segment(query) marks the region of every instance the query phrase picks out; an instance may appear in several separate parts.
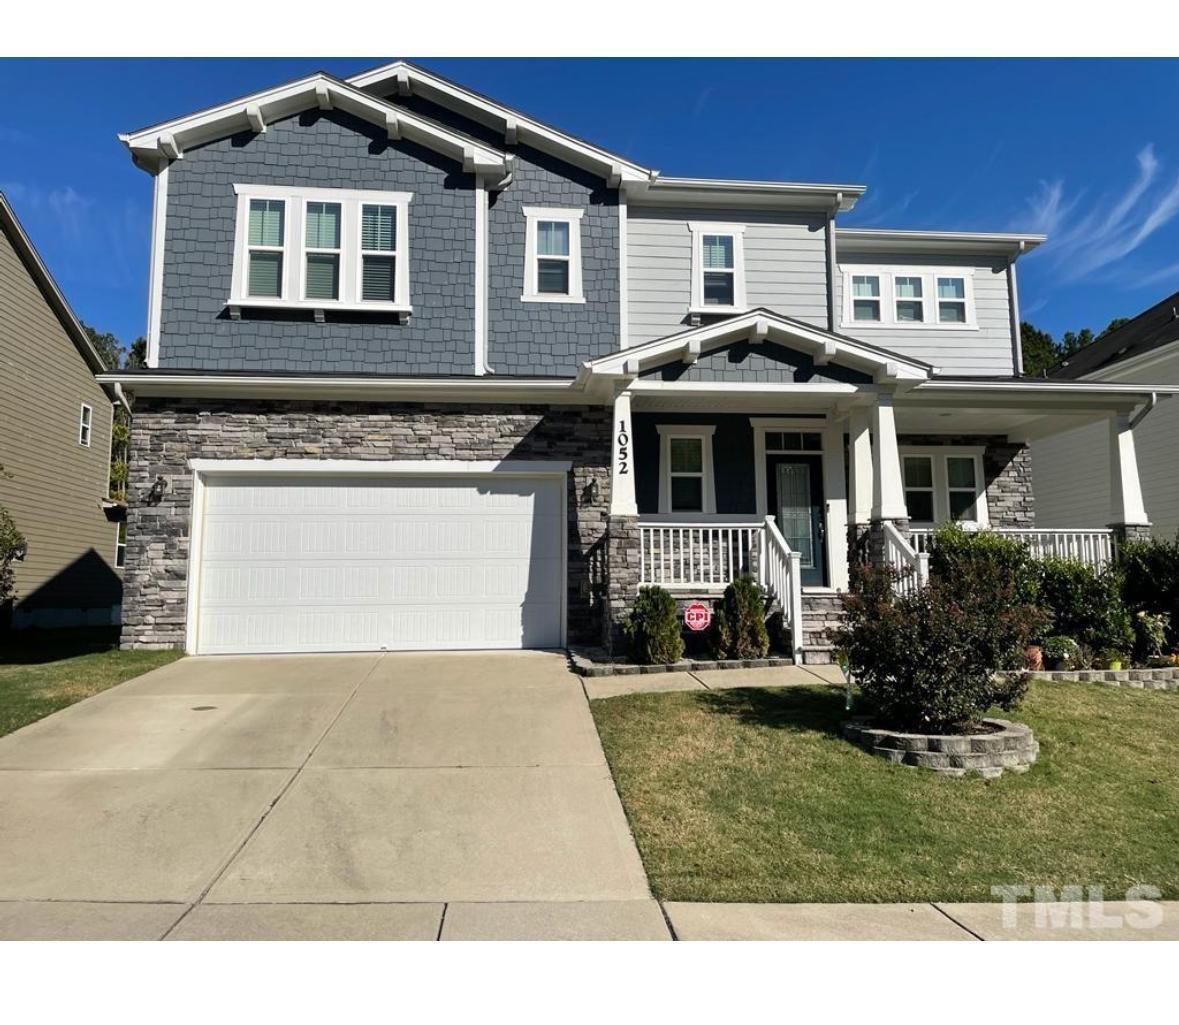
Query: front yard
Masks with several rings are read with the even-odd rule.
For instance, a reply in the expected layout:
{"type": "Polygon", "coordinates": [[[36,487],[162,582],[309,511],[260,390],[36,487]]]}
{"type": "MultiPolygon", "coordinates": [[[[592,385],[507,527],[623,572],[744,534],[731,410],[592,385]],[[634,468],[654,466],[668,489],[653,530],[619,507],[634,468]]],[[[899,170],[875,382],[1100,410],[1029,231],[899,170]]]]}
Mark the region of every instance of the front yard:
{"type": "Polygon", "coordinates": [[[679,901],[883,902],[996,900],[991,885],[1104,886],[1107,899],[1122,899],[1129,885],[1156,885],[1167,899],[1179,898],[1179,780],[1175,738],[1179,735],[1179,692],[1107,689],[1094,684],[1035,682],[1021,708],[1007,717],[1030,724],[1042,746],[1039,760],[1028,773],[993,780],[947,778],[873,757],[837,736],[838,723],[845,717],[843,692],[836,688],[767,689],[635,695],[591,702],[593,713],[656,897],[679,901]]]}
{"type": "Polygon", "coordinates": [[[0,638],[0,737],[63,708],[181,657],[179,651],[119,651],[116,632],[108,630],[88,630],[9,634],[0,638]]]}

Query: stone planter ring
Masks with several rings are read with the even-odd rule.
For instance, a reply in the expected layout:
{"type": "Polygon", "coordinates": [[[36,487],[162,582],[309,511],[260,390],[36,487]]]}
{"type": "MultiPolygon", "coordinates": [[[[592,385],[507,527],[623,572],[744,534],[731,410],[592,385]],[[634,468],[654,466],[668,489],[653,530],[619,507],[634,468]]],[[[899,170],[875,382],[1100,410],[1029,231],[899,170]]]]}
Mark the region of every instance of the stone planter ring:
{"type": "Polygon", "coordinates": [[[843,723],[840,729],[846,738],[871,753],[896,763],[930,769],[939,774],[958,777],[973,773],[989,778],[997,778],[1003,771],[1026,772],[1038,757],[1039,745],[1028,725],[1000,719],[983,719],[983,724],[991,728],[991,732],[966,735],[916,734],[876,728],[867,717],[857,717],[843,723]]]}

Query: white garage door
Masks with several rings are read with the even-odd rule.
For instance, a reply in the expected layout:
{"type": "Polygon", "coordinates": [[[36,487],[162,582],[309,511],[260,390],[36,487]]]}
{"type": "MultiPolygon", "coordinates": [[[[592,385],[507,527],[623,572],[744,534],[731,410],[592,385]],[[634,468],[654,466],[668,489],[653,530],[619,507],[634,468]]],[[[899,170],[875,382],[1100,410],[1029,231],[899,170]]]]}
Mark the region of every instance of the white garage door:
{"type": "Polygon", "coordinates": [[[505,477],[498,474],[475,477],[272,479],[258,476],[207,478],[204,494],[195,648],[200,654],[232,653],[557,647],[562,644],[564,487],[562,477],[505,477]]]}

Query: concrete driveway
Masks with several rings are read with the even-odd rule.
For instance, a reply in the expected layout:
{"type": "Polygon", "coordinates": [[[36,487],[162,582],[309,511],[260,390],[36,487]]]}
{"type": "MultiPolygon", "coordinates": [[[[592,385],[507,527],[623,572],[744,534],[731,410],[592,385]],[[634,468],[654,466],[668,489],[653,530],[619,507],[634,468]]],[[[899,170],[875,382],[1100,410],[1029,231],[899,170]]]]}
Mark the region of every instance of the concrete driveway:
{"type": "Polygon", "coordinates": [[[503,935],[667,938],[610,777],[581,686],[558,653],[525,653],[189,658],[162,668],[0,739],[0,938],[459,938],[503,935]]]}

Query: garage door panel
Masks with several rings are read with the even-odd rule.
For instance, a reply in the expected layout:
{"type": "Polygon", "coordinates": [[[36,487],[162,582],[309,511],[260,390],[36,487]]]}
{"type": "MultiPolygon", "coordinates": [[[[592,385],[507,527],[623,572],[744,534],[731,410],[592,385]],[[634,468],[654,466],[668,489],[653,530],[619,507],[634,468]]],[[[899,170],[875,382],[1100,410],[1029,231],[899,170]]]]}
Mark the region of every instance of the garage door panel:
{"type": "Polygon", "coordinates": [[[290,479],[261,483],[256,480],[212,480],[206,490],[198,649],[203,652],[545,647],[561,644],[564,570],[563,553],[565,488],[559,478],[481,479],[329,479],[316,483],[290,479]]]}

